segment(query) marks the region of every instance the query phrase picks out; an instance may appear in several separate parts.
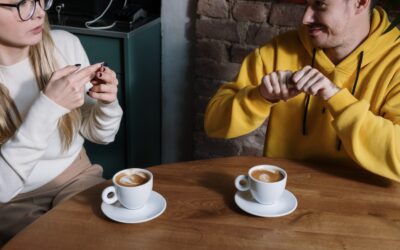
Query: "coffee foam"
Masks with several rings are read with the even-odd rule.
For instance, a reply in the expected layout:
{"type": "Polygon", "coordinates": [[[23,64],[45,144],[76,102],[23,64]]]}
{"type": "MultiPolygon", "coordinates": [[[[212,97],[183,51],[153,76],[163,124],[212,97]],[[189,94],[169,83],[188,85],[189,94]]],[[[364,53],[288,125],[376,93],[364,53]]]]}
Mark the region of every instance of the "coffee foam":
{"type": "Polygon", "coordinates": [[[259,169],[260,170],[256,170],[252,173],[253,177],[260,181],[264,182],[268,182],[268,183],[272,182],[276,182],[284,178],[281,172],[277,170],[273,170],[259,169]]]}
{"type": "Polygon", "coordinates": [[[124,186],[137,186],[142,184],[146,182],[149,178],[149,176],[143,172],[138,171],[130,172],[129,170],[118,175],[116,178],[117,183],[124,186]]]}

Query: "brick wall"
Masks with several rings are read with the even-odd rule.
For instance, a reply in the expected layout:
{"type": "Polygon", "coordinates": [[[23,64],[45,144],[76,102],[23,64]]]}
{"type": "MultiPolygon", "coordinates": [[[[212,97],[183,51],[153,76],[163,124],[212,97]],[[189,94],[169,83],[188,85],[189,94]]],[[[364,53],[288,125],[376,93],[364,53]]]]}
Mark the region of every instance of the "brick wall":
{"type": "Polygon", "coordinates": [[[273,37],[281,33],[294,28],[300,24],[304,10],[303,0],[251,0],[198,0],[197,6],[196,35],[196,54],[195,71],[196,75],[195,88],[195,107],[194,154],[195,159],[235,155],[262,155],[265,134],[266,124],[249,135],[230,140],[224,140],[208,138],[204,131],[203,124],[204,114],[207,103],[222,83],[234,79],[245,56],[253,49],[266,43],[273,37]]]}

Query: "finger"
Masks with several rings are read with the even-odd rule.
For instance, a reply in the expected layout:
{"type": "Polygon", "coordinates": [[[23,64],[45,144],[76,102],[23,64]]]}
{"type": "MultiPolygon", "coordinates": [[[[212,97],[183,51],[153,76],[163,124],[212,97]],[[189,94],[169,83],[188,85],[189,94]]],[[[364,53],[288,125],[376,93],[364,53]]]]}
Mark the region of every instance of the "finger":
{"type": "Polygon", "coordinates": [[[273,90],[269,75],[265,75],[267,76],[264,76],[262,80],[262,84],[264,85],[267,90],[267,91],[269,94],[273,93],[273,90]]]}
{"type": "Polygon", "coordinates": [[[83,84],[90,81],[91,79],[95,77],[97,71],[101,68],[102,64],[101,63],[97,63],[86,67],[80,70],[73,75],[73,80],[78,83],[83,84]]]}
{"type": "Polygon", "coordinates": [[[314,76],[316,70],[312,68],[308,68],[310,69],[308,71],[304,73],[303,77],[296,82],[296,87],[298,90],[302,90],[307,83],[310,79],[310,78],[314,76]]]}
{"type": "Polygon", "coordinates": [[[91,91],[99,93],[117,93],[117,89],[115,85],[105,84],[101,84],[93,86],[90,90],[91,91]]]}
{"type": "Polygon", "coordinates": [[[281,99],[286,100],[288,99],[288,94],[287,79],[288,77],[286,73],[282,71],[278,71],[278,75],[280,87],[281,93],[281,99]]]}
{"type": "Polygon", "coordinates": [[[292,77],[292,80],[296,85],[297,83],[311,68],[312,67],[308,65],[306,66],[302,69],[294,73],[292,77]]]}
{"type": "Polygon", "coordinates": [[[88,94],[91,97],[98,100],[110,103],[116,100],[116,96],[115,94],[107,93],[99,93],[91,91],[89,91],[88,94]]]}
{"type": "Polygon", "coordinates": [[[320,74],[317,73],[317,74],[312,75],[308,81],[303,87],[302,90],[305,92],[309,93],[310,88],[319,81],[323,79],[320,74]]]}
{"type": "Polygon", "coordinates": [[[50,78],[50,80],[57,80],[67,76],[75,72],[79,69],[81,65],[79,64],[75,64],[77,65],[69,65],[57,70],[53,72],[50,78]]]}
{"type": "Polygon", "coordinates": [[[278,97],[280,96],[281,92],[280,86],[277,74],[278,73],[274,72],[270,74],[270,78],[272,87],[273,87],[273,91],[272,93],[276,95],[278,97]]]}
{"type": "Polygon", "coordinates": [[[106,72],[107,71],[103,72],[97,72],[96,75],[97,80],[100,80],[104,82],[105,83],[113,84],[114,85],[118,85],[118,81],[114,75],[110,72],[106,72]]]}
{"type": "Polygon", "coordinates": [[[309,92],[310,94],[315,96],[316,95],[317,95],[320,90],[324,89],[324,82],[322,81],[317,81],[309,90],[309,92]]]}
{"type": "Polygon", "coordinates": [[[115,78],[116,78],[116,74],[113,70],[106,66],[102,66],[100,70],[100,72],[103,72],[111,75],[115,78]]]}

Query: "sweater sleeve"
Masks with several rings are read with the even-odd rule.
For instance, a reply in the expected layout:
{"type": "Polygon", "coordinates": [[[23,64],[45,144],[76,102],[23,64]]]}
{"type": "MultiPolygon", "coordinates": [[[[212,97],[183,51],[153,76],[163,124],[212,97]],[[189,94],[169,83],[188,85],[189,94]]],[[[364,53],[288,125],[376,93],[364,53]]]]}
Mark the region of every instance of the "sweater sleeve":
{"type": "Polygon", "coordinates": [[[357,100],[347,89],[343,89],[327,101],[327,106],[334,119],[332,123],[347,152],[353,160],[357,162],[362,167],[374,173],[396,181],[400,181],[400,104],[400,82],[387,96],[386,101],[380,111],[381,115],[376,115],[369,110],[370,106],[368,102],[364,100],[357,100]]]}
{"type": "MultiPolygon", "coordinates": [[[[110,104],[105,104],[90,97],[85,92],[85,104],[81,108],[83,120],[80,130],[81,135],[86,139],[97,144],[107,144],[114,141],[114,140],[119,128],[123,113],[122,109],[117,100],[110,104]]],[[[75,60],[81,62],[83,67],[90,65],[87,55],[80,41],[76,38],[74,41],[74,46],[75,60]]],[[[85,91],[87,91],[92,85],[88,83],[85,91]]]]}
{"type": "Polygon", "coordinates": [[[99,101],[91,105],[87,104],[85,105],[85,109],[82,109],[83,119],[82,126],[80,132],[82,136],[92,142],[100,144],[107,144],[114,141],[114,140],[119,128],[123,113],[122,109],[119,104],[117,100],[110,104],[105,104],[99,101]]]}
{"type": "MultiPolygon", "coordinates": [[[[269,114],[273,104],[263,98],[259,91],[258,86],[261,82],[263,76],[266,74],[264,65],[260,53],[260,49],[255,49],[252,53],[247,56],[242,64],[240,71],[234,82],[223,84],[215,95],[210,101],[206,110],[204,124],[206,133],[211,137],[224,138],[234,138],[249,133],[261,126],[269,114]]],[[[271,56],[274,56],[271,50],[271,56]]]]}
{"type": "Polygon", "coordinates": [[[70,111],[52,101],[41,92],[39,96],[33,104],[23,122],[16,132],[14,136],[1,146],[0,151],[0,203],[7,202],[17,195],[24,187],[24,183],[29,177],[33,170],[44,154],[48,146],[48,142],[50,137],[57,129],[58,120],[65,114],[70,111]]]}

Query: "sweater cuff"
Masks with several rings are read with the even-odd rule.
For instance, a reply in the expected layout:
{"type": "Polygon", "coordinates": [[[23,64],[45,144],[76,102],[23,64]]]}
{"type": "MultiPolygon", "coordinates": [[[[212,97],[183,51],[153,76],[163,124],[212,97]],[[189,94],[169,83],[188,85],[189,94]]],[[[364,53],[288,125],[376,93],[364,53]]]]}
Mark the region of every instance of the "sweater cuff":
{"type": "Polygon", "coordinates": [[[343,89],[342,89],[328,100],[326,103],[327,107],[331,114],[334,118],[341,114],[348,107],[358,101],[357,100],[349,91],[347,91],[349,90],[345,88],[343,89]]]}
{"type": "Polygon", "coordinates": [[[100,101],[97,101],[96,106],[99,108],[101,116],[102,115],[104,115],[108,117],[115,117],[122,116],[123,112],[122,109],[119,104],[118,100],[116,100],[113,102],[108,104],[100,101]]]}

